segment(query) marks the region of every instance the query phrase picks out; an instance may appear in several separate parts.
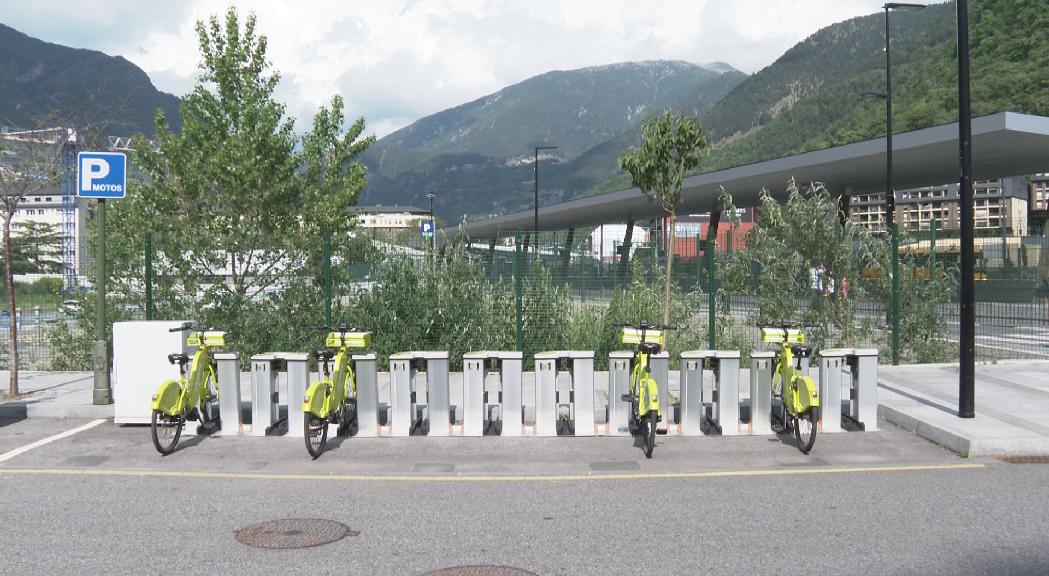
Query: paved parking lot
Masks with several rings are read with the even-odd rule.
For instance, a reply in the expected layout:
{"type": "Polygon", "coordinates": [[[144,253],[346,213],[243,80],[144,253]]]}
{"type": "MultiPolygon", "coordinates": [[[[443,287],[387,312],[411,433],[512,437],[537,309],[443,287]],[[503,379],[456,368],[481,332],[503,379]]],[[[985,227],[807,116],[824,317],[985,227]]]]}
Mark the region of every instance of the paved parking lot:
{"type": "Polygon", "coordinates": [[[335,443],[319,460],[310,461],[300,438],[191,437],[170,457],[160,457],[152,448],[148,428],[82,420],[32,419],[0,422],[0,458],[35,442],[79,430],[0,461],[0,535],[5,543],[0,574],[51,573],[74,566],[85,573],[421,574],[444,567],[494,563],[542,574],[767,574],[798,570],[867,570],[891,574],[1049,573],[1045,536],[1049,531],[1049,465],[1012,465],[989,459],[965,459],[883,422],[885,431],[820,436],[812,456],[802,456],[788,439],[764,437],[660,437],[654,460],[646,460],[630,438],[411,438],[351,439],[335,443]],[[320,547],[285,550],[258,549],[235,540],[234,532],[254,523],[291,518],[323,519],[342,523],[357,534],[320,547]]]}

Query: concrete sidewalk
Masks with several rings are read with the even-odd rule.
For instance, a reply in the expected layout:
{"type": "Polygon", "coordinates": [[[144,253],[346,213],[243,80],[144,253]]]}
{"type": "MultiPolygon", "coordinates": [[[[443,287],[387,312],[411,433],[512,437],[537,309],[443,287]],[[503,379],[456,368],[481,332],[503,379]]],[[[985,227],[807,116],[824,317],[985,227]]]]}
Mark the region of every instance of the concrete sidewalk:
{"type": "Polygon", "coordinates": [[[882,418],[963,455],[974,456],[1014,454],[1049,454],[1049,361],[1005,361],[994,364],[977,364],[975,379],[975,419],[962,419],[957,416],[959,384],[958,365],[952,364],[881,366],[879,370],[879,414],[882,418]]]}
{"type": "MultiPolygon", "coordinates": [[[[883,419],[961,454],[972,456],[1012,454],[1049,454],[1049,361],[1008,361],[995,364],[978,364],[976,372],[976,419],[957,418],[958,367],[949,364],[893,366],[883,365],[879,367],[879,414],[883,419]]],[[[92,401],[93,376],[91,372],[22,372],[20,386],[24,394],[18,399],[0,403],[0,418],[113,418],[113,406],[93,406],[92,401]]],[[[380,375],[380,396],[387,395],[388,373],[380,375]]],[[[670,371],[670,391],[674,393],[678,382],[678,372],[670,371]]],[[[531,373],[526,373],[524,383],[526,402],[532,385],[531,373]]],[[[247,374],[242,374],[242,393],[249,394],[250,381],[247,374]]],[[[449,384],[461,389],[461,374],[453,374],[449,384]]],[[[748,372],[745,368],[740,375],[740,383],[747,382],[748,372]]],[[[595,382],[599,397],[603,387],[602,382],[595,382]]],[[[0,372],[0,381],[6,381],[7,372],[0,372]]],[[[741,385],[742,396],[747,396],[747,387],[741,385]]],[[[603,412],[604,402],[594,407],[603,412]]],[[[605,374],[595,374],[597,381],[605,374]]]]}
{"type": "MultiPolygon", "coordinates": [[[[38,417],[61,418],[112,418],[114,414],[113,406],[93,406],[93,372],[53,372],[21,371],[19,375],[19,389],[22,394],[16,399],[8,399],[4,396],[0,405],[0,418],[29,418],[38,417]]],[[[10,378],[9,371],[0,371],[0,381],[6,385],[10,378]]]]}

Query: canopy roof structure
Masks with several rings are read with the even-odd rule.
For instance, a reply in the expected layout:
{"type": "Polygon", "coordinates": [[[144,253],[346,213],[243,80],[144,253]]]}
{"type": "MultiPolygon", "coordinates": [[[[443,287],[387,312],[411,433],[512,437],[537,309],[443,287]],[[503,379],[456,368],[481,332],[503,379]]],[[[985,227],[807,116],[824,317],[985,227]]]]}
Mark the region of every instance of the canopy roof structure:
{"type": "MultiPolygon", "coordinates": [[[[885,177],[885,138],[880,138],[687,177],[679,214],[706,212],[716,209],[722,189],[731,194],[737,207],[755,206],[763,189],[776,198],[785,200],[787,183],[792,178],[799,183],[822,182],[832,191],[849,195],[883,192],[885,177]]],[[[1049,118],[1010,112],[1002,112],[972,120],[973,175],[977,180],[984,180],[1049,171],[1049,118]]],[[[960,176],[958,123],[951,123],[894,135],[893,164],[895,189],[903,189],[957,182],[960,176]]],[[[658,205],[648,201],[638,188],[633,188],[539,208],[539,228],[544,231],[660,217],[664,214],[658,205]]],[[[493,218],[468,222],[464,229],[469,237],[504,236],[533,230],[534,210],[527,210],[493,218]]]]}

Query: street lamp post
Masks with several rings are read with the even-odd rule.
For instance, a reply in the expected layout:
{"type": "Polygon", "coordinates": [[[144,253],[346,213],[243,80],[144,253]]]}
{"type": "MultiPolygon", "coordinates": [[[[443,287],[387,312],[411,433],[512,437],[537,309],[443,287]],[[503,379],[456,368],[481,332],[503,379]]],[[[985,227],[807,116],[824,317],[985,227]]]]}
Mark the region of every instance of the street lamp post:
{"type": "Polygon", "coordinates": [[[892,365],[898,365],[900,345],[899,322],[899,244],[898,228],[895,222],[895,193],[893,185],[893,164],[892,160],[893,148],[891,73],[890,38],[890,10],[903,8],[916,9],[926,8],[924,4],[914,3],[886,3],[883,7],[885,11],[885,37],[886,83],[885,95],[886,105],[886,181],[885,189],[886,201],[886,224],[890,234],[891,250],[891,304],[892,326],[892,365]]]}
{"type": "Polygon", "coordinates": [[[534,198],[535,202],[534,207],[534,239],[535,253],[538,257],[538,249],[539,219],[538,215],[539,203],[538,193],[539,189],[538,171],[539,163],[539,151],[557,149],[557,146],[537,146],[533,148],[535,153],[534,162],[534,198]]]}
{"type": "Polygon", "coordinates": [[[959,139],[961,172],[959,192],[960,200],[960,324],[959,340],[960,348],[959,379],[959,418],[975,418],[975,334],[974,249],[974,221],[971,140],[971,117],[968,18],[967,0],[956,0],[957,25],[959,112],[959,139]]]}
{"type": "Polygon", "coordinates": [[[436,231],[436,225],[434,215],[434,211],[433,204],[434,206],[435,193],[428,193],[427,197],[429,200],[429,216],[431,223],[432,228],[431,243],[431,249],[435,251],[436,231]]]}

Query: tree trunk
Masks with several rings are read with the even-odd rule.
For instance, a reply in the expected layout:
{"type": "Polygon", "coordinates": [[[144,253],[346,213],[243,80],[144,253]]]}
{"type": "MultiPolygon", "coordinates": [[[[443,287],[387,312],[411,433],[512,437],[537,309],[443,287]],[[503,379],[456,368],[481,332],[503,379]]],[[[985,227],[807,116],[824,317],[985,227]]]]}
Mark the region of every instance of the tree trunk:
{"type": "Polygon", "coordinates": [[[3,230],[3,250],[5,267],[5,281],[8,296],[7,300],[9,316],[9,339],[10,343],[9,366],[10,379],[9,384],[9,396],[15,396],[19,395],[18,380],[18,340],[15,290],[14,290],[10,233],[11,229],[11,214],[7,214],[4,219],[3,230]]]}
{"type": "Polygon", "coordinates": [[[663,325],[669,325],[670,303],[673,258],[676,236],[675,231],[676,212],[672,210],[669,214],[669,220],[667,238],[668,249],[666,251],[666,266],[665,289],[663,308],[663,325]]]}

